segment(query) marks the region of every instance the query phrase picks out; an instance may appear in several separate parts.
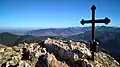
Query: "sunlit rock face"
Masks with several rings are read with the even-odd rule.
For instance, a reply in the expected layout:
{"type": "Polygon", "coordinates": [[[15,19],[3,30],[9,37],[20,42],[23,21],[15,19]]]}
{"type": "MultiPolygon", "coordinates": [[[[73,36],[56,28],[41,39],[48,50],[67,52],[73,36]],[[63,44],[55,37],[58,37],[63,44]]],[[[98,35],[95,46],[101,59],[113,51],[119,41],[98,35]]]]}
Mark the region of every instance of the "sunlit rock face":
{"type": "Polygon", "coordinates": [[[69,41],[53,39],[48,38],[41,43],[34,43],[26,44],[28,43],[20,44],[17,46],[8,47],[6,46],[0,45],[0,67],[120,67],[119,63],[113,58],[109,55],[105,53],[101,52],[99,52],[95,53],[95,60],[94,62],[88,59],[91,58],[91,54],[89,49],[84,43],[78,42],[74,42],[71,40],[69,41]]]}
{"type": "Polygon", "coordinates": [[[8,47],[7,46],[1,47],[0,48],[1,52],[0,50],[0,67],[60,67],[60,66],[64,67],[68,67],[68,65],[64,62],[58,61],[54,55],[53,54],[46,51],[46,48],[41,47],[40,43],[38,46],[38,43],[33,43],[29,44],[25,43],[23,44],[19,44],[18,46],[8,47]]]}

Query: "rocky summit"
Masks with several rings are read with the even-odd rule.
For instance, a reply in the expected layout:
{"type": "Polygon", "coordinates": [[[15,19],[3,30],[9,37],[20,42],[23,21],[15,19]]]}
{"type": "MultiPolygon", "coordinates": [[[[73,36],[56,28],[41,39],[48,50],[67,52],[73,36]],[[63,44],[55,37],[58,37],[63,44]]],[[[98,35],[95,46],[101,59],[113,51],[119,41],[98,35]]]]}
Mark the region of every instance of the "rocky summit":
{"type": "Polygon", "coordinates": [[[84,43],[80,42],[74,42],[71,40],[54,39],[51,39],[49,38],[45,40],[38,43],[34,43],[26,44],[28,43],[20,44],[17,46],[7,47],[9,46],[0,45],[0,67],[120,67],[120,65],[114,58],[107,54],[100,51],[95,53],[95,60],[93,61],[90,60],[91,56],[91,53],[88,46],[84,43]]]}

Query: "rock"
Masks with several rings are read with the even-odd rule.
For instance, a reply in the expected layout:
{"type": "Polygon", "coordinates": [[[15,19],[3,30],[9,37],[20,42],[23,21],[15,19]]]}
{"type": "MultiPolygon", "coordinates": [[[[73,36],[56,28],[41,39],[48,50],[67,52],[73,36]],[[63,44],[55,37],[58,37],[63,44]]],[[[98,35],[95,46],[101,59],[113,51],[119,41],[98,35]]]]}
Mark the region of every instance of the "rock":
{"type": "Polygon", "coordinates": [[[30,63],[28,62],[30,61],[21,60],[19,63],[20,66],[18,67],[32,67],[30,63]]]}
{"type": "Polygon", "coordinates": [[[52,39],[48,38],[47,40],[43,41],[45,43],[33,43],[28,44],[26,43],[17,45],[19,46],[15,46],[9,47],[0,45],[0,67],[120,67],[120,65],[114,58],[107,54],[100,51],[100,52],[95,53],[95,60],[94,62],[88,59],[88,57],[91,57],[91,53],[89,49],[84,43],[77,42],[71,41],[73,40],[67,41],[61,39],[57,40],[58,39],[52,39]]]}
{"type": "MultiPolygon", "coordinates": [[[[52,48],[53,48],[52,52],[57,56],[58,56],[62,59],[66,61],[69,61],[68,64],[71,63],[73,63],[75,60],[75,62],[81,59],[87,60],[89,58],[87,57],[91,57],[91,53],[88,47],[83,43],[76,42],[70,41],[70,43],[66,43],[65,41],[60,40],[48,39],[50,40],[46,40],[45,43],[46,46],[48,45],[52,48]],[[66,47],[70,47],[71,48],[66,48],[66,47]],[[75,51],[73,50],[77,50],[77,52],[75,51]]],[[[111,60],[106,57],[108,55],[104,53],[104,54],[99,52],[97,53],[95,54],[100,54],[101,57],[97,56],[96,57],[96,61],[95,62],[91,61],[88,60],[89,61],[81,61],[82,64],[80,65],[84,67],[90,66],[89,67],[103,66],[108,67],[113,65],[115,67],[119,66],[119,63],[115,61],[110,61],[111,60]],[[112,65],[108,64],[111,63],[112,63],[112,65]],[[110,62],[105,62],[107,61],[110,60],[108,61],[110,62]],[[97,60],[97,64],[96,62],[97,60]]],[[[72,66],[77,66],[73,64],[72,66]]],[[[46,47],[46,48],[50,48],[48,47],[46,47]]]]}
{"type": "Polygon", "coordinates": [[[5,52],[12,52],[13,51],[12,47],[7,47],[5,50],[5,52]]]}
{"type": "Polygon", "coordinates": [[[5,51],[5,48],[0,48],[0,53],[5,51]]]}
{"type": "Polygon", "coordinates": [[[13,49],[14,51],[19,52],[20,51],[20,47],[14,46],[13,49]]]}

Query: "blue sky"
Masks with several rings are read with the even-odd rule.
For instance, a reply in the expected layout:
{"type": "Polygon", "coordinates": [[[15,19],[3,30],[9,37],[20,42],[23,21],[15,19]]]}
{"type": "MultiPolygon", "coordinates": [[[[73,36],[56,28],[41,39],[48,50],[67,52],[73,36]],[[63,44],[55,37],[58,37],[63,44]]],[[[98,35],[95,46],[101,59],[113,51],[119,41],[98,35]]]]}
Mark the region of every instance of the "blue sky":
{"type": "MultiPolygon", "coordinates": [[[[0,28],[37,28],[53,28],[58,27],[56,28],[63,27],[68,27],[83,26],[79,23],[82,18],[85,19],[91,19],[91,12],[90,8],[92,4],[95,4],[97,8],[96,11],[96,19],[108,17],[111,19],[111,24],[110,22],[109,26],[120,26],[120,0],[0,0],[0,28]]],[[[90,26],[90,24],[88,24],[84,26],[90,26]]],[[[95,24],[98,25],[105,25],[103,24],[95,24]]]]}

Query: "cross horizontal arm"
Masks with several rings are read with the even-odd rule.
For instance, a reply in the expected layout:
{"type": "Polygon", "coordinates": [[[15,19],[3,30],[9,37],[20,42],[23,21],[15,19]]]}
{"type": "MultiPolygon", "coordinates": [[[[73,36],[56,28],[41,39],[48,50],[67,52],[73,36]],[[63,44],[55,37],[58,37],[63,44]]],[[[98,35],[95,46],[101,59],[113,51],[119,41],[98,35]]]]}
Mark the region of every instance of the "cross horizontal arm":
{"type": "Polygon", "coordinates": [[[83,25],[86,23],[91,23],[93,21],[89,20],[86,20],[82,19],[80,23],[83,25]]]}
{"type": "MultiPolygon", "coordinates": [[[[110,21],[111,20],[106,17],[105,19],[100,19],[93,21],[96,23],[103,23],[108,24],[110,21]]],[[[92,23],[92,20],[84,20],[82,19],[80,23],[83,25],[86,23],[92,23]]]]}
{"type": "Polygon", "coordinates": [[[107,24],[110,23],[110,19],[109,19],[106,17],[105,19],[101,19],[95,20],[95,23],[103,23],[107,24]]]}

